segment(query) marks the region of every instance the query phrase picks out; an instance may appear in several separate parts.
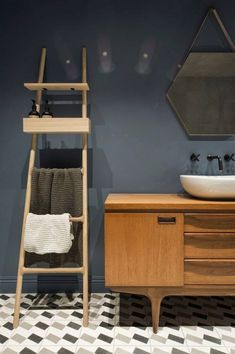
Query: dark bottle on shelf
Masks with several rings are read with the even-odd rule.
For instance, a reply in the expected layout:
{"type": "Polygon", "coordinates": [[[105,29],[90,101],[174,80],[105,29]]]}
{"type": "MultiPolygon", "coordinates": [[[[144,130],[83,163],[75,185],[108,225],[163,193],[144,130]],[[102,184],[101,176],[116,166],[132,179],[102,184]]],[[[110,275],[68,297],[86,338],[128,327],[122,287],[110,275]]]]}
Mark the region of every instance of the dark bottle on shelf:
{"type": "Polygon", "coordinates": [[[31,117],[40,117],[40,115],[38,111],[37,110],[36,104],[34,99],[32,99],[33,105],[32,104],[32,109],[29,113],[28,116],[31,117]]]}
{"type": "Polygon", "coordinates": [[[46,100],[45,102],[45,106],[44,110],[45,109],[43,113],[42,114],[42,118],[52,118],[53,116],[52,112],[51,112],[49,107],[48,100],[46,100]]]}

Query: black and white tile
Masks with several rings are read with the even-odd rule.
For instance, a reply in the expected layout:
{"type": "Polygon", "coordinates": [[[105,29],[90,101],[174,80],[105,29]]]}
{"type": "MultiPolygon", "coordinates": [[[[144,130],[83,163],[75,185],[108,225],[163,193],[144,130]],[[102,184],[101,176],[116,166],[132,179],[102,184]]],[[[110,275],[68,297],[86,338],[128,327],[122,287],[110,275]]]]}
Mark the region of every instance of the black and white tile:
{"type": "Polygon", "coordinates": [[[26,354],[38,353],[43,354],[51,354],[55,353],[64,354],[76,353],[83,354],[95,353],[100,354],[127,354],[131,353],[138,354],[152,353],[157,354],[182,354],[186,353],[195,354],[235,354],[235,298],[231,297],[169,297],[164,299],[161,306],[160,328],[157,334],[152,333],[151,320],[151,307],[147,298],[135,295],[109,293],[105,294],[90,294],[89,311],[90,322],[87,328],[82,327],[82,294],[77,293],[71,294],[26,294],[22,296],[20,319],[20,326],[16,329],[12,328],[15,295],[0,294],[0,353],[11,354],[19,353],[26,354]]]}

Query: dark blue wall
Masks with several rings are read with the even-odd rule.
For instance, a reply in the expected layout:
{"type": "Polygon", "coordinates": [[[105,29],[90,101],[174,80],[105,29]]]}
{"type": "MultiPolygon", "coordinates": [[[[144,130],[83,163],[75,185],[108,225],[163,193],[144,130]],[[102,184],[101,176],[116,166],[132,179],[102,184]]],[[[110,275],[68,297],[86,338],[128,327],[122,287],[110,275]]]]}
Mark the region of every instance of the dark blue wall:
{"type": "MultiPolygon", "coordinates": [[[[173,193],[181,191],[179,175],[190,171],[189,155],[193,152],[199,152],[203,155],[197,171],[206,173],[208,166],[205,158],[207,153],[223,154],[227,152],[235,152],[234,139],[189,139],[166,100],[165,93],[176,73],[209,6],[214,5],[219,12],[231,35],[235,40],[235,2],[231,0],[216,0],[212,3],[208,0],[148,0],[144,1],[80,0],[55,1],[51,0],[32,1],[2,0],[0,6],[0,45],[0,95],[1,99],[0,162],[0,291],[14,291],[17,267],[24,199],[30,137],[22,133],[22,118],[30,110],[29,100],[33,95],[22,87],[24,82],[36,81],[40,51],[41,47],[46,46],[48,50],[47,71],[47,81],[80,81],[80,48],[86,44],[88,51],[88,78],[91,90],[89,95],[90,115],[92,122],[92,132],[89,143],[92,153],[90,157],[90,170],[92,174],[89,193],[90,217],[90,272],[93,290],[102,290],[104,269],[103,264],[103,204],[108,192],[132,192],[173,193]],[[148,54],[148,58],[143,57],[144,52],[148,54]],[[106,51],[108,56],[101,55],[106,51]],[[70,64],[65,63],[69,58],[70,64]]],[[[227,44],[213,22],[209,21],[200,37],[197,45],[199,49],[228,49],[227,44]]],[[[52,138],[48,136],[51,148],[78,148],[78,139],[74,136],[60,136],[52,138]]],[[[70,277],[67,281],[62,279],[42,278],[44,290],[60,287],[74,287],[74,278],[70,277]]],[[[25,290],[36,290],[36,278],[27,278],[25,290]]],[[[43,140],[39,139],[39,146],[43,148],[43,140]]]]}

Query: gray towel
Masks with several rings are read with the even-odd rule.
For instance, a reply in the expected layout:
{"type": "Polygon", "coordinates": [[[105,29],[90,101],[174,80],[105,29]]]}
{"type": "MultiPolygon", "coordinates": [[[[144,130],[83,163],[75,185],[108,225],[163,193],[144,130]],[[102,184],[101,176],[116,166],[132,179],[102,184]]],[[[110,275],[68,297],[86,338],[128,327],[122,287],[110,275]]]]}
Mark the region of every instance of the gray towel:
{"type": "MultiPolygon", "coordinates": [[[[59,214],[68,213],[74,216],[82,216],[82,176],[81,169],[77,168],[61,169],[43,169],[34,168],[32,172],[32,184],[30,212],[36,214],[59,214]]],[[[82,265],[82,223],[73,223],[73,229],[74,239],[73,244],[69,252],[63,255],[55,254],[40,256],[33,254],[26,253],[25,265],[28,266],[40,262],[46,262],[51,267],[58,267],[69,263],[78,265],[82,265]]]]}

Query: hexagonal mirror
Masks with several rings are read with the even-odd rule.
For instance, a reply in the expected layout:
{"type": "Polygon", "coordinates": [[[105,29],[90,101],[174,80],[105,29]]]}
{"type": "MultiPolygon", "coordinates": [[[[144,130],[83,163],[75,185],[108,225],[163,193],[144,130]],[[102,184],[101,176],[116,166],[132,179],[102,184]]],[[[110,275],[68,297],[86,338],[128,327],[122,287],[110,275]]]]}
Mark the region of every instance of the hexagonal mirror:
{"type": "Polygon", "coordinates": [[[167,97],[172,107],[189,136],[231,135],[235,133],[235,53],[231,52],[225,53],[200,53],[192,52],[189,55],[174,80],[167,93],[167,97]]]}

